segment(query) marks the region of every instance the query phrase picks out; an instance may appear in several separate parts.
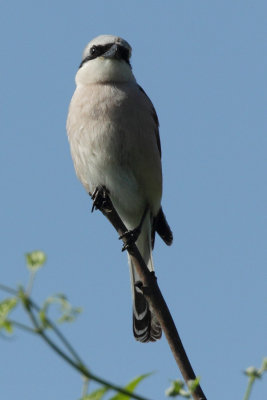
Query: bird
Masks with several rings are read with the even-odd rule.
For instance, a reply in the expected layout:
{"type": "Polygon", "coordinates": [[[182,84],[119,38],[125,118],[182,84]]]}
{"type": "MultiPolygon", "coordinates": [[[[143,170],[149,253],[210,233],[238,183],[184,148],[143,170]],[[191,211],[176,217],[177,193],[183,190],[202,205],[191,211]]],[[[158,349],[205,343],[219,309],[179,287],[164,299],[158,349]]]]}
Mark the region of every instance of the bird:
{"type": "MultiPolygon", "coordinates": [[[[161,206],[162,185],[161,145],[159,133],[159,123],[156,111],[150,99],[135,79],[130,61],[132,50],[130,44],[120,37],[112,35],[100,35],[89,42],[83,52],[82,59],[75,78],[76,86],[69,108],[66,126],[70,149],[77,177],[81,182],[88,194],[94,197],[103,190],[107,193],[114,207],[127,228],[130,238],[132,233],[137,247],[150,272],[154,271],[152,254],[156,232],[167,245],[172,245],[173,235],[161,206]]],[[[128,254],[131,281],[133,310],[133,335],[138,342],[154,342],[162,337],[162,329],[153,309],[149,305],[140,287],[140,278],[128,254]]]]}

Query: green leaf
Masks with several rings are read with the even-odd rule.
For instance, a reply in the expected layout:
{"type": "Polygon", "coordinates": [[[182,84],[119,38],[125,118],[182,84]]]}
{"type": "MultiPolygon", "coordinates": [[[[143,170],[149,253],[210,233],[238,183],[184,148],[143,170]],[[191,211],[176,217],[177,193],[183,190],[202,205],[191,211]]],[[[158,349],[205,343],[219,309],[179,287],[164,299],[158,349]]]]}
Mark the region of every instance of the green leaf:
{"type": "Polygon", "coordinates": [[[180,392],[184,387],[184,382],[178,379],[171,382],[171,386],[165,391],[166,396],[171,397],[175,397],[181,394],[180,392]]]}
{"type": "Polygon", "coordinates": [[[47,314],[49,309],[51,305],[59,305],[61,314],[57,321],[58,323],[69,322],[73,322],[81,311],[83,310],[79,307],[73,307],[69,302],[64,294],[56,294],[58,295],[51,296],[46,299],[39,313],[39,317],[41,321],[44,328],[48,328],[47,319],[47,314]]]}
{"type": "Polygon", "coordinates": [[[196,377],[194,380],[190,380],[187,382],[188,386],[189,389],[191,393],[194,393],[196,389],[199,385],[200,379],[200,377],[196,377]]]}
{"type": "Polygon", "coordinates": [[[25,254],[27,266],[31,271],[36,271],[41,267],[42,267],[46,260],[46,256],[44,252],[42,251],[37,250],[29,253],[27,253],[25,254]]]}
{"type": "MultiPolygon", "coordinates": [[[[139,376],[135,378],[127,384],[124,388],[126,390],[130,392],[131,393],[133,393],[135,389],[139,384],[140,382],[151,375],[152,375],[152,373],[148,373],[139,376]]],[[[131,397],[121,393],[118,393],[109,400],[129,400],[130,398],[131,397]]]]}
{"type": "Polygon", "coordinates": [[[165,395],[169,397],[175,397],[180,396],[188,399],[192,399],[191,394],[194,389],[198,386],[199,382],[199,378],[194,379],[196,380],[188,381],[189,391],[185,390],[184,387],[185,385],[183,381],[178,379],[173,381],[172,382],[170,387],[165,391],[165,395]]]}
{"type": "Polygon", "coordinates": [[[6,332],[10,334],[13,333],[13,324],[9,321],[7,320],[2,323],[0,323],[0,330],[2,327],[5,331],[6,329],[6,332]]]}
{"type": "Polygon", "coordinates": [[[111,389],[107,387],[101,387],[101,388],[94,391],[87,395],[82,397],[80,400],[102,400],[107,391],[111,389]]]}
{"type": "Polygon", "coordinates": [[[12,324],[7,318],[10,312],[14,309],[17,304],[18,301],[17,298],[7,298],[0,303],[0,329],[3,329],[7,331],[8,333],[12,333],[13,328],[12,324]]]}

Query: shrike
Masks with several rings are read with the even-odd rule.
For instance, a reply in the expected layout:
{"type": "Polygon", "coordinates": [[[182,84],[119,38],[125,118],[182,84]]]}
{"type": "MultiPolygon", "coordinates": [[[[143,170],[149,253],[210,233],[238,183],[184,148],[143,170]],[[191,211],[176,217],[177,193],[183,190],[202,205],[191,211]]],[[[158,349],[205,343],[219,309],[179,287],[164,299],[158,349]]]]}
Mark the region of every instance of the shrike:
{"type": "MultiPolygon", "coordinates": [[[[154,271],[152,253],[156,231],[168,246],[172,243],[173,236],[161,207],[162,187],[161,151],[158,118],[152,103],[144,91],[136,82],[130,65],[131,46],[120,37],[109,35],[101,35],[91,41],[85,48],[80,66],[76,75],[76,88],[70,104],[67,122],[67,132],[76,174],[89,194],[95,196],[103,188],[108,194],[116,210],[129,231],[129,236],[135,237],[137,246],[150,271],[154,271]]],[[[138,285],[140,279],[132,264],[130,256],[129,260],[133,299],[133,332],[136,339],[141,342],[155,341],[161,337],[161,327],[153,311],[149,306],[138,285]]]]}

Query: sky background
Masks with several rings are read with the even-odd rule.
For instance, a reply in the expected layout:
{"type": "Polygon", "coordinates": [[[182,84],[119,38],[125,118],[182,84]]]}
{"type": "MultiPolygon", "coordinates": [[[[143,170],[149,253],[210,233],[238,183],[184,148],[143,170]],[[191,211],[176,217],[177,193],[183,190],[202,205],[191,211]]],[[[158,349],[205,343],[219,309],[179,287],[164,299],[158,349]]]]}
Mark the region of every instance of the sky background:
{"type": "MultiPolygon", "coordinates": [[[[63,331],[94,373],[122,385],[141,373],[156,371],[154,375],[140,385],[138,392],[154,400],[163,399],[170,380],[180,376],[165,339],[153,344],[141,344],[134,341],[132,334],[130,283],[126,255],[121,253],[121,245],[114,230],[99,212],[90,213],[90,199],[75,176],[65,130],[65,123],[70,99],[75,88],[74,79],[83,49],[89,40],[100,34],[114,34],[124,37],[133,46],[132,67],[137,80],[152,100],[159,116],[163,158],[164,189],[163,207],[174,234],[174,244],[170,249],[157,238],[154,259],[158,280],[196,374],[201,376],[202,387],[208,399],[243,399],[247,380],[242,371],[250,365],[260,366],[263,357],[267,355],[267,281],[266,212],[267,196],[266,173],[267,128],[266,113],[266,71],[267,3],[263,1],[234,0],[104,1],[0,1],[0,34],[1,48],[0,79],[1,137],[0,282],[13,287],[28,280],[28,272],[25,267],[24,252],[43,249],[48,257],[46,265],[38,274],[32,295],[39,304],[51,294],[65,293],[73,305],[83,307],[83,313],[74,324],[62,326],[63,331]]],[[[25,400],[77,400],[81,392],[81,377],[38,339],[24,332],[16,331],[11,340],[0,340],[1,365],[0,380],[1,398],[11,400],[21,398],[25,400]]],[[[267,399],[267,376],[253,388],[251,400],[267,399]]],[[[16,313],[17,319],[26,321],[21,313],[16,313]]]]}

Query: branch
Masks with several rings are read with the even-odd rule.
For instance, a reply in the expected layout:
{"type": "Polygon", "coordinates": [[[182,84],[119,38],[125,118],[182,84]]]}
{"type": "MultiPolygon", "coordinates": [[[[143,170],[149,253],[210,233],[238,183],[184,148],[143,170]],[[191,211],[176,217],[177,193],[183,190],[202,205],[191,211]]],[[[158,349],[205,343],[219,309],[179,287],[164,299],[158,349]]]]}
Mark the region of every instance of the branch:
{"type": "Polygon", "coordinates": [[[21,329],[40,336],[47,344],[51,348],[63,359],[70,365],[85,377],[105,386],[110,389],[122,394],[130,398],[138,400],[148,400],[148,399],[131,392],[123,388],[101,378],[91,373],[81,360],[77,353],[53,322],[46,317],[46,323],[57,336],[73,357],[75,361],[67,354],[54,342],[50,338],[45,332],[44,327],[39,322],[33,311],[40,312],[41,308],[33,301],[23,289],[16,290],[0,283],[0,290],[11,294],[20,299],[22,305],[29,317],[34,328],[28,326],[17,321],[9,320],[13,325],[21,329]]]}
{"type": "MultiPolygon", "coordinates": [[[[81,359],[77,353],[61,332],[53,322],[46,316],[45,317],[45,321],[47,325],[51,328],[59,339],[74,358],[79,365],[84,365],[83,361],[81,359]]],[[[38,327],[38,331],[21,323],[16,321],[10,320],[11,323],[21,329],[32,333],[39,334],[42,327],[38,327]]],[[[13,295],[18,298],[20,298],[20,291],[14,289],[2,284],[0,284],[0,290],[1,290],[8,293],[13,295]]],[[[39,313],[41,309],[29,296],[27,292],[26,294],[28,303],[35,311],[39,313]]],[[[25,295],[24,291],[22,295],[25,295]]]]}
{"type": "MultiPolygon", "coordinates": [[[[167,340],[176,362],[187,385],[190,386],[190,381],[196,379],[196,377],[190,362],[188,358],[168,307],[159,288],[155,274],[150,272],[147,267],[136,245],[132,244],[127,250],[130,256],[138,274],[141,278],[144,289],[144,294],[149,304],[155,313],[165,334],[167,340]]],[[[106,197],[104,202],[99,208],[102,213],[110,222],[114,227],[120,236],[124,234],[127,230],[126,226],[125,226],[114,207],[109,197],[106,197]]],[[[195,400],[206,400],[206,398],[199,384],[192,395],[195,400]]],[[[121,238],[125,244],[126,242],[126,238],[121,238]]]]}
{"type": "MultiPolygon", "coordinates": [[[[46,316],[45,317],[45,321],[47,325],[51,328],[58,337],[65,347],[72,355],[79,365],[84,365],[83,361],[81,359],[77,353],[61,332],[53,322],[46,316]]],[[[28,300],[32,308],[39,313],[41,310],[41,309],[32,299],[28,297],[28,300]]]]}
{"type": "Polygon", "coordinates": [[[75,369],[80,372],[84,376],[89,379],[91,379],[111,389],[137,400],[148,400],[136,394],[130,392],[124,389],[93,374],[88,370],[86,366],[82,364],[78,364],[74,361],[57,346],[46,334],[42,328],[39,324],[32,310],[32,302],[25,296],[23,300],[23,305],[25,309],[28,314],[31,321],[36,330],[36,331],[49,346],[62,358],[75,369]]]}

